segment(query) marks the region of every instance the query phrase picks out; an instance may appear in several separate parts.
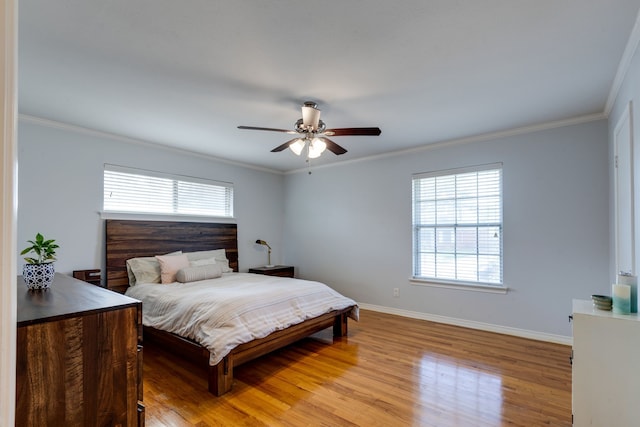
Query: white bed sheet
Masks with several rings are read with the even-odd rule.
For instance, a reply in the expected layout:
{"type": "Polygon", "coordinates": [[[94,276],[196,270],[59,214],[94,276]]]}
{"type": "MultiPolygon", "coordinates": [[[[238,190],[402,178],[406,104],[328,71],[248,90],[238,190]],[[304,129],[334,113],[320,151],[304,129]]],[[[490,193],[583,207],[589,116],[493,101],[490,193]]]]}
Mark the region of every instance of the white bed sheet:
{"type": "Polygon", "coordinates": [[[211,365],[217,364],[234,348],[241,344],[266,336],[273,332],[335,310],[356,306],[349,316],[355,320],[359,318],[357,303],[319,282],[246,273],[226,273],[220,278],[189,283],[157,284],[139,283],[127,290],[126,295],[142,301],[143,325],[174,333],[193,340],[209,350],[211,365]]]}

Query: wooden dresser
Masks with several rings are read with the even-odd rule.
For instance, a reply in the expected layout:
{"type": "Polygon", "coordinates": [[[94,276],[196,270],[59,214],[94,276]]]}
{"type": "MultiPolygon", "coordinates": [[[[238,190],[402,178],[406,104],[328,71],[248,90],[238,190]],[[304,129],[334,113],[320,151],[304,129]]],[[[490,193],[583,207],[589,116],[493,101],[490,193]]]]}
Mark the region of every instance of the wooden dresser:
{"type": "Polygon", "coordinates": [[[24,427],[31,426],[144,426],[144,407],[142,403],[142,350],[141,301],[57,273],[50,289],[43,291],[28,291],[21,276],[18,277],[17,316],[17,335],[16,426],[24,427]]]}

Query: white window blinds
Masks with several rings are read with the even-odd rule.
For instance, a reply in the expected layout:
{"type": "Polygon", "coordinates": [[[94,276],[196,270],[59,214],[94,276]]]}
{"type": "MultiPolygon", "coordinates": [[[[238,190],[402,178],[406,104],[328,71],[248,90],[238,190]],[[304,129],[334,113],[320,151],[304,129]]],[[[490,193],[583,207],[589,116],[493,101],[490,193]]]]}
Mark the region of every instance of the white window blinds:
{"type": "Polygon", "coordinates": [[[494,164],[476,167],[413,175],[413,232],[414,278],[477,284],[485,284],[499,286],[503,284],[502,269],[502,164],[494,164]]]}
{"type": "Polygon", "coordinates": [[[104,211],[151,214],[185,215],[233,218],[233,185],[228,183],[151,171],[128,168],[114,165],[104,164],[104,211]]]}

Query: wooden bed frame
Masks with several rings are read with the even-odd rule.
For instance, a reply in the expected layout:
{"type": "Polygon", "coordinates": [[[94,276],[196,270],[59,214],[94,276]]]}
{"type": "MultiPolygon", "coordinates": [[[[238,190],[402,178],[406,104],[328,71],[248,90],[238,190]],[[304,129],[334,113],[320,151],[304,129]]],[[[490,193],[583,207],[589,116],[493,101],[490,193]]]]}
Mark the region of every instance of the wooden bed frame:
{"type": "MultiPolygon", "coordinates": [[[[128,278],[126,270],[126,260],[130,258],[158,255],[180,250],[187,252],[225,248],[231,269],[238,272],[237,224],[154,221],[106,220],[106,285],[109,289],[123,293],[128,287],[128,278]]],[[[174,334],[144,326],[144,338],[157,342],[166,349],[194,362],[208,366],[208,390],[218,396],[230,391],[233,381],[233,369],[237,366],[292,343],[329,327],[333,327],[334,337],[342,337],[347,335],[347,319],[354,307],[338,310],[310,319],[286,329],[274,332],[266,337],[240,345],[234,349],[220,362],[214,366],[209,366],[209,351],[197,343],[174,334]]]]}

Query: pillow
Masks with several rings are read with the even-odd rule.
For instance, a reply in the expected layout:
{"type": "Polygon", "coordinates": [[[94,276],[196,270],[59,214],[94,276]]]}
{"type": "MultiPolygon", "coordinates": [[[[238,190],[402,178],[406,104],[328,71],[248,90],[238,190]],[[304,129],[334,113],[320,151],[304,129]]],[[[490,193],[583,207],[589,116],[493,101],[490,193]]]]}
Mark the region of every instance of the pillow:
{"type": "Polygon", "coordinates": [[[215,250],[200,251],[190,252],[185,252],[190,261],[206,259],[210,258],[221,259],[226,259],[226,254],[225,249],[217,249],[215,250]]]}
{"type": "Polygon", "coordinates": [[[202,280],[209,279],[217,278],[222,276],[222,269],[221,265],[217,264],[209,264],[207,265],[195,266],[187,267],[180,269],[176,274],[176,281],[183,283],[185,283],[202,280]]]}
{"type": "Polygon", "coordinates": [[[158,256],[154,257],[158,260],[160,266],[161,278],[161,283],[164,284],[172,283],[176,281],[176,274],[181,268],[189,267],[189,261],[186,255],[183,254],[179,255],[172,255],[158,256]]]}
{"type": "Polygon", "coordinates": [[[226,272],[230,272],[234,271],[229,267],[229,262],[226,256],[225,249],[218,249],[216,250],[203,251],[189,252],[185,253],[191,262],[206,259],[215,258],[217,264],[221,265],[223,273],[226,272]]]}
{"type": "Polygon", "coordinates": [[[136,283],[136,279],[135,275],[132,270],[131,267],[129,260],[126,260],[126,267],[128,279],[129,286],[134,286],[136,283]]]}
{"type": "MultiPolygon", "coordinates": [[[[129,279],[129,285],[133,286],[137,283],[161,283],[161,276],[160,265],[158,261],[155,257],[138,257],[129,259],[126,262],[127,272],[129,279]]],[[[169,256],[180,255],[183,251],[177,251],[165,255],[169,256]]]]}
{"type": "Polygon", "coordinates": [[[214,258],[210,258],[206,259],[201,259],[191,260],[189,264],[193,267],[198,266],[203,266],[217,264],[216,259],[214,258]]]}

